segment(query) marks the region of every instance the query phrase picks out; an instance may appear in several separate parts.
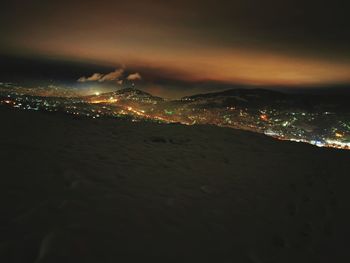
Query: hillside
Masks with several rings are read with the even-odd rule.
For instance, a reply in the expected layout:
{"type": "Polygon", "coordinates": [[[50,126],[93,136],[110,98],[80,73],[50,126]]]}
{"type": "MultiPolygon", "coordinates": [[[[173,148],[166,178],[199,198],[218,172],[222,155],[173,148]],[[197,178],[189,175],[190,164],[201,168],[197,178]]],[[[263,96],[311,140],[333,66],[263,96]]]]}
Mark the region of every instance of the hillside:
{"type": "Polygon", "coordinates": [[[76,118],[62,114],[18,111],[0,108],[0,156],[1,160],[0,207],[1,211],[0,262],[30,262],[34,263],[65,262],[246,262],[254,263],[266,262],[348,262],[347,242],[349,229],[347,214],[350,197],[349,188],[350,153],[346,151],[313,147],[305,144],[278,141],[259,134],[211,126],[194,126],[170,125],[112,120],[76,118]]]}
{"type": "Polygon", "coordinates": [[[251,109],[268,107],[272,107],[276,109],[292,110],[293,109],[301,109],[311,111],[319,111],[321,110],[326,111],[349,112],[349,94],[325,93],[307,93],[305,92],[285,93],[277,91],[264,89],[230,89],[224,91],[211,93],[199,94],[182,98],[182,101],[193,103],[207,104],[209,106],[214,105],[217,107],[226,107],[235,106],[246,107],[251,109]]]}
{"type": "Polygon", "coordinates": [[[111,101],[112,103],[117,100],[131,101],[135,101],[143,103],[148,103],[155,104],[163,101],[163,99],[159,97],[154,96],[146,92],[133,88],[125,88],[112,92],[104,93],[96,95],[85,96],[84,99],[88,101],[107,101],[105,102],[111,101]]]}

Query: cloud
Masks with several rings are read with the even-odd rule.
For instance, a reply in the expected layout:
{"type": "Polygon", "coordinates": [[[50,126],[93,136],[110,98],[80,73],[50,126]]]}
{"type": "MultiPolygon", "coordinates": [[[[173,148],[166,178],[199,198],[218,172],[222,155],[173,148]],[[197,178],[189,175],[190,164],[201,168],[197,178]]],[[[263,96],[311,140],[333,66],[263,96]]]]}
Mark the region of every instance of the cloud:
{"type": "Polygon", "coordinates": [[[110,81],[119,80],[119,79],[123,74],[124,73],[124,69],[122,67],[121,69],[117,69],[113,72],[109,73],[105,75],[100,79],[97,81],[101,82],[106,81],[110,81]]]}
{"type": "Polygon", "coordinates": [[[89,77],[82,77],[78,79],[78,82],[82,82],[95,81],[99,81],[103,76],[104,75],[99,73],[95,73],[89,77]]]}
{"type": "Polygon", "coordinates": [[[89,77],[86,77],[84,76],[78,79],[78,82],[92,82],[96,81],[100,82],[109,81],[119,81],[119,78],[123,75],[124,71],[123,67],[119,69],[116,69],[116,70],[107,74],[95,73],[89,77]]]}
{"type": "Polygon", "coordinates": [[[120,69],[116,69],[112,72],[106,74],[96,73],[92,74],[89,78],[84,76],[79,78],[77,81],[82,83],[87,82],[99,82],[116,81],[118,85],[122,85],[125,79],[126,80],[132,81],[141,80],[142,76],[137,72],[130,74],[125,78],[124,72],[125,74],[125,72],[124,68],[118,68],[120,69]]]}
{"type": "Polygon", "coordinates": [[[127,80],[141,80],[142,78],[140,74],[138,73],[134,73],[130,74],[127,78],[127,80]]]}

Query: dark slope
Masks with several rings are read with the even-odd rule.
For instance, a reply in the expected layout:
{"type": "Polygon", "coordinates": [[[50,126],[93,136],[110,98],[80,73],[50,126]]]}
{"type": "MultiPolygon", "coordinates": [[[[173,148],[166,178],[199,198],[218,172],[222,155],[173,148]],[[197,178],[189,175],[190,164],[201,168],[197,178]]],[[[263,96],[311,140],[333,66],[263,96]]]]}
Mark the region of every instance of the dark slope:
{"type": "Polygon", "coordinates": [[[159,125],[147,123],[134,123],[111,120],[75,120],[66,115],[11,111],[0,108],[0,156],[1,160],[0,207],[0,262],[145,262],[348,262],[347,242],[350,224],[346,221],[349,199],[349,152],[318,148],[302,144],[276,141],[262,135],[230,129],[202,126],[159,125]]]}

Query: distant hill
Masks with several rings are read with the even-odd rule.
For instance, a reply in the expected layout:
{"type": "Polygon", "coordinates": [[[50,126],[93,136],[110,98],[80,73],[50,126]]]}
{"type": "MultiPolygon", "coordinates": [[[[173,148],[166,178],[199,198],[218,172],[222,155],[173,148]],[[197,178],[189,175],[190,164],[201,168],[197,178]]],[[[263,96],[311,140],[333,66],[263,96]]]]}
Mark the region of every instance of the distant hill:
{"type": "Polygon", "coordinates": [[[215,98],[224,96],[227,97],[234,96],[251,97],[255,97],[282,98],[286,96],[287,95],[281,92],[263,89],[231,89],[225,91],[210,93],[200,94],[184,97],[183,100],[194,100],[198,99],[215,98]]]}
{"type": "Polygon", "coordinates": [[[326,111],[350,111],[349,96],[336,94],[327,94],[291,93],[285,93],[277,91],[264,89],[245,89],[239,88],[218,92],[198,94],[184,97],[177,101],[166,101],[162,98],[138,89],[132,88],[126,88],[115,91],[96,95],[92,95],[84,97],[87,101],[104,101],[108,102],[108,100],[130,101],[149,104],[154,104],[165,103],[175,105],[190,105],[194,107],[209,108],[242,107],[252,109],[270,108],[279,109],[301,109],[309,111],[319,110],[326,111]]]}
{"type": "Polygon", "coordinates": [[[141,102],[146,103],[157,103],[163,101],[163,99],[159,97],[155,96],[152,95],[146,92],[133,88],[126,88],[115,91],[96,95],[85,96],[87,97],[84,97],[88,100],[101,100],[101,101],[110,99],[113,100],[117,99],[120,100],[129,100],[141,102]]]}
{"type": "Polygon", "coordinates": [[[195,104],[199,104],[203,107],[224,107],[239,106],[254,109],[254,108],[269,107],[290,109],[291,108],[300,108],[310,110],[324,108],[325,110],[330,109],[348,110],[350,107],[349,102],[349,96],[334,94],[321,94],[299,93],[294,94],[264,89],[231,89],[226,91],[194,95],[192,96],[183,97],[181,101],[195,104]]]}

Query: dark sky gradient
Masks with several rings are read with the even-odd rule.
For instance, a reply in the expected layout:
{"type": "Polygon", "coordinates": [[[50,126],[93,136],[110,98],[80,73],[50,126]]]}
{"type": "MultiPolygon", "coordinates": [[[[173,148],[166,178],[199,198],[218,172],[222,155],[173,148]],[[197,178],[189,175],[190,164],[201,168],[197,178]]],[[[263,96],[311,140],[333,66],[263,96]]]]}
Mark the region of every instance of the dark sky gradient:
{"type": "Polygon", "coordinates": [[[237,85],[267,85],[285,87],[346,85],[350,83],[350,35],[347,30],[350,26],[350,4],[346,1],[255,0],[207,1],[188,0],[168,1],[150,0],[108,1],[74,0],[66,1],[14,0],[2,2],[0,10],[0,52],[8,56],[33,58],[39,61],[58,60],[56,68],[63,78],[72,78],[79,74],[88,75],[92,71],[99,72],[122,66],[131,71],[138,70],[151,83],[156,83],[157,89],[161,89],[168,85],[175,95],[177,88],[172,83],[215,83],[237,85]],[[72,66],[69,74],[62,60],[73,61],[65,64],[72,66]],[[86,70],[80,65],[87,63],[86,70]]]}

